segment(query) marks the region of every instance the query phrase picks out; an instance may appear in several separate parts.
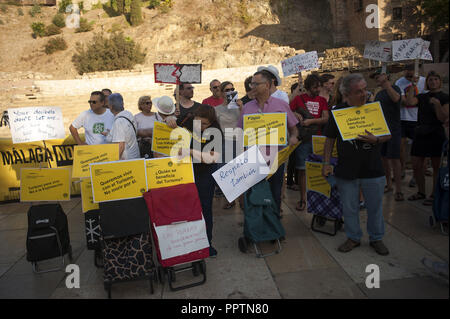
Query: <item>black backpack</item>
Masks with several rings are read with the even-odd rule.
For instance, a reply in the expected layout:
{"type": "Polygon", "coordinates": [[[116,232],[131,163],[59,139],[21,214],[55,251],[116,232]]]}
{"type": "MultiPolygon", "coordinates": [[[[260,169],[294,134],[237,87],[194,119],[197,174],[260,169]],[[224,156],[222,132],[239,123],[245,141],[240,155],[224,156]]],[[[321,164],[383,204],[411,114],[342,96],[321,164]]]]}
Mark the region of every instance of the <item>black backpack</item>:
{"type": "Polygon", "coordinates": [[[36,262],[61,256],[69,252],[69,258],[72,259],[69,233],[67,217],[59,203],[57,204],[44,204],[31,206],[28,212],[28,227],[26,243],[27,251],[27,260],[34,263],[34,267],[36,262]]]}

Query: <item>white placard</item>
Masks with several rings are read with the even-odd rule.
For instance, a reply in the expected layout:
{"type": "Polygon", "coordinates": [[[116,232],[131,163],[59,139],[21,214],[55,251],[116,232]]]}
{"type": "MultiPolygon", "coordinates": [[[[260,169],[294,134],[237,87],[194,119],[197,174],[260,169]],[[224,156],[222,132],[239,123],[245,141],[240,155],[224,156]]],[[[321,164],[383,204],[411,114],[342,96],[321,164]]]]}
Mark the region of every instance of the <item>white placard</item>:
{"type": "Polygon", "coordinates": [[[226,92],[226,96],[228,104],[227,107],[229,109],[239,109],[239,105],[237,103],[238,97],[238,93],[237,91],[234,91],[230,92],[226,92]]]}
{"type": "Polygon", "coordinates": [[[46,140],[59,139],[65,139],[65,133],[62,112],[59,107],[49,107],[28,107],[8,109],[8,113],[13,143],[21,143],[46,140]]]}
{"type": "Polygon", "coordinates": [[[229,203],[237,198],[250,188],[265,178],[268,174],[270,170],[261,153],[256,145],[255,145],[237,157],[232,161],[222,167],[212,174],[218,185],[224,194],[229,203]]]}
{"type": "Polygon", "coordinates": [[[207,236],[205,222],[202,217],[202,220],[180,223],[155,227],[158,239],[160,254],[161,252],[161,259],[163,260],[191,253],[209,247],[209,244],[207,236]]]}
{"type": "Polygon", "coordinates": [[[430,51],[429,50],[430,42],[428,41],[423,41],[423,49],[421,57],[422,60],[426,60],[433,61],[433,58],[430,51]]]}
{"type": "Polygon", "coordinates": [[[154,64],[155,79],[155,83],[168,83],[177,84],[179,74],[178,67],[176,64],[154,64]]]}
{"type": "Polygon", "coordinates": [[[192,83],[201,83],[201,73],[202,67],[201,69],[202,64],[182,64],[180,70],[181,74],[179,78],[180,83],[181,82],[192,83]]]}
{"type": "Polygon", "coordinates": [[[413,60],[417,59],[421,59],[423,52],[428,49],[430,43],[420,38],[410,39],[394,41],[392,43],[392,48],[393,52],[392,56],[394,61],[413,60]]]}
{"type": "Polygon", "coordinates": [[[282,61],[281,64],[283,72],[284,77],[301,72],[320,68],[318,58],[317,51],[312,51],[307,53],[295,56],[288,59],[282,61]]]}
{"type": "Polygon", "coordinates": [[[364,56],[364,58],[383,62],[388,62],[392,61],[392,42],[369,41],[367,41],[365,45],[364,56]]]}

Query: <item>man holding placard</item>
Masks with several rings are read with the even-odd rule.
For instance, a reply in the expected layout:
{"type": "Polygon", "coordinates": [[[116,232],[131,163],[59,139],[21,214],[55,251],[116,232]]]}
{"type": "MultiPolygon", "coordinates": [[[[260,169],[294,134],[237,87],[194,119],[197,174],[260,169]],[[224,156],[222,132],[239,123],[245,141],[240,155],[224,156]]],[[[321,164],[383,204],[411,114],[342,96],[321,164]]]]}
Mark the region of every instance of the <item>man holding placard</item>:
{"type": "MultiPolygon", "coordinates": [[[[380,151],[382,143],[390,140],[390,135],[376,136],[368,131],[364,135],[360,134],[356,139],[344,141],[339,129],[333,113],[325,130],[326,140],[324,150],[324,160],[322,173],[327,179],[333,172],[333,167],[330,162],[333,146],[337,138],[337,148],[339,160],[334,172],[342,203],[347,241],[337,249],[342,252],[348,252],[359,246],[362,235],[360,224],[359,193],[361,188],[366,202],[368,218],[367,229],[369,234],[370,244],[378,254],[383,255],[390,253],[382,241],[385,232],[382,208],[385,180],[380,151]]],[[[338,104],[334,110],[344,109],[352,106],[358,109],[366,104],[367,92],[367,84],[362,74],[350,74],[343,79],[340,87],[340,91],[344,97],[346,103],[338,104]]]]}

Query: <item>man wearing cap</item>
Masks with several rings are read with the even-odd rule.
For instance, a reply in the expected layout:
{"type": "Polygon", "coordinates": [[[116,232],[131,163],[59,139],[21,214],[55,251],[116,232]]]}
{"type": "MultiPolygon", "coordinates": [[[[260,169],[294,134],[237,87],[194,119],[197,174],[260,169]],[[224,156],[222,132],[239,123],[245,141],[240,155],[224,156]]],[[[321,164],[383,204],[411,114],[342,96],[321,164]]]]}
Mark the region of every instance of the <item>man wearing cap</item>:
{"type": "MultiPolygon", "coordinates": [[[[282,100],[271,96],[270,89],[273,84],[273,80],[267,71],[257,71],[254,75],[250,84],[252,91],[256,98],[245,104],[243,108],[237,124],[237,127],[243,128],[243,121],[244,115],[262,113],[286,113],[287,117],[287,126],[289,133],[289,145],[294,145],[298,143],[298,131],[296,126],[298,122],[298,120],[289,108],[289,104],[282,100]]],[[[284,174],[284,164],[282,164],[269,180],[270,185],[273,197],[278,207],[278,213],[280,212],[281,204],[281,192],[284,174]]],[[[267,147],[265,152],[262,155],[266,158],[268,154],[270,158],[272,158],[276,155],[279,150],[279,147],[267,147]],[[269,148],[269,154],[266,153],[269,148]]]]}
{"type": "Polygon", "coordinates": [[[260,72],[267,72],[267,74],[271,79],[270,94],[272,97],[280,99],[284,101],[289,104],[289,97],[286,92],[277,89],[276,87],[281,85],[282,82],[279,73],[278,69],[274,66],[270,65],[266,67],[262,66],[258,67],[257,71],[260,72]]]}
{"type": "Polygon", "coordinates": [[[387,75],[379,70],[371,75],[371,78],[375,79],[376,83],[382,90],[377,93],[375,97],[375,101],[379,101],[380,103],[391,134],[391,139],[386,142],[382,145],[381,153],[387,181],[385,188],[385,193],[392,191],[392,186],[391,169],[393,169],[395,185],[395,201],[404,201],[404,196],[401,189],[401,170],[400,155],[401,133],[400,108],[401,104],[401,91],[399,87],[391,84],[387,75]]]}
{"type": "Polygon", "coordinates": [[[209,105],[215,107],[223,104],[223,99],[221,95],[220,87],[221,83],[219,80],[215,79],[210,82],[210,91],[212,92],[212,96],[209,97],[203,100],[202,103],[203,104],[209,105]]]}

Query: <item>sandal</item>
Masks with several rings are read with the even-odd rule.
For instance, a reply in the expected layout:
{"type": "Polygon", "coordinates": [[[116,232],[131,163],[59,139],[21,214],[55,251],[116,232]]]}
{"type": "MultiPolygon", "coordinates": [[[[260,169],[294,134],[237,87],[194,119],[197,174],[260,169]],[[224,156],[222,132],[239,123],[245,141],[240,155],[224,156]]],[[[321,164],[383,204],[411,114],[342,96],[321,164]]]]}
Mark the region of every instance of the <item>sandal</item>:
{"type": "Polygon", "coordinates": [[[404,194],[401,192],[396,192],[395,195],[395,201],[404,201],[404,194]]]}
{"type": "Polygon", "coordinates": [[[420,192],[416,192],[418,193],[411,195],[413,196],[408,197],[409,202],[410,201],[414,201],[419,200],[426,199],[426,195],[420,192]]]}
{"type": "Polygon", "coordinates": [[[392,192],[393,190],[393,188],[391,187],[385,186],[384,189],[384,193],[392,192]]]}
{"type": "Polygon", "coordinates": [[[295,208],[298,211],[304,211],[306,207],[306,201],[302,200],[298,202],[295,208]]]}

